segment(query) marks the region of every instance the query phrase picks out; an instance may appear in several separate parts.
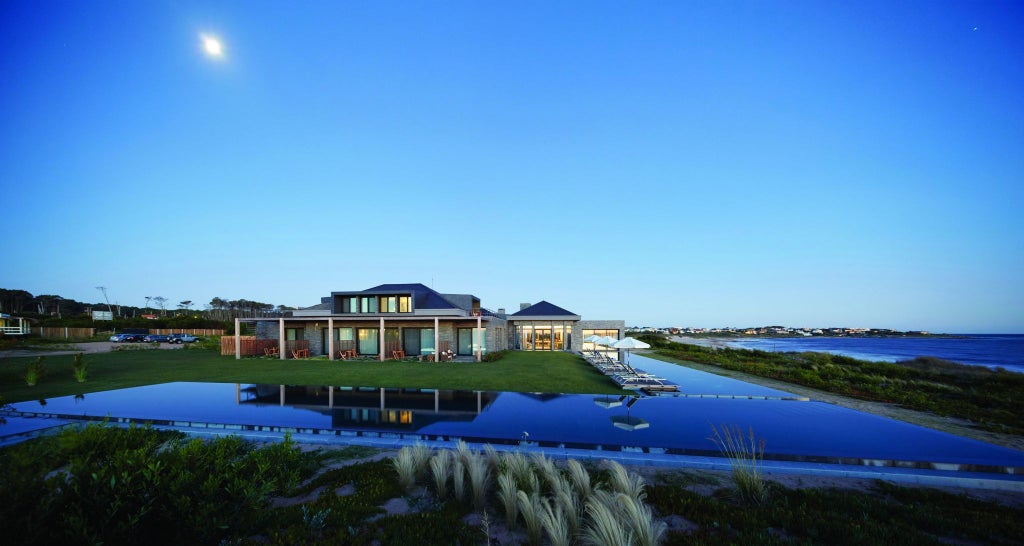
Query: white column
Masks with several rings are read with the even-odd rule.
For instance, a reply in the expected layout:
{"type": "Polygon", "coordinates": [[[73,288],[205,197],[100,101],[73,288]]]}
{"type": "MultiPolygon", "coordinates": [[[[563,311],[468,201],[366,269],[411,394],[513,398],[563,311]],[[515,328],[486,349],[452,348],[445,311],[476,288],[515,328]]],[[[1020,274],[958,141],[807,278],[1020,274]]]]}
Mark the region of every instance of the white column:
{"type": "MultiPolygon", "coordinates": [[[[385,355],[385,337],[384,333],[385,329],[384,321],[384,317],[380,317],[379,340],[379,360],[383,362],[385,359],[384,353],[385,355]]],[[[383,389],[382,391],[382,401],[383,399],[383,389]]]]}
{"type": "Polygon", "coordinates": [[[284,406],[285,404],[285,385],[279,385],[279,390],[280,406],[284,406]]]}
{"type": "Polygon", "coordinates": [[[439,319],[435,315],[434,320],[434,329],[435,333],[434,338],[434,361],[437,362],[439,361],[439,319]]]}
{"type": "Polygon", "coordinates": [[[240,384],[236,384],[236,405],[240,405],[240,384]]]}
{"type": "Polygon", "coordinates": [[[481,329],[482,320],[480,314],[477,317],[477,328],[475,333],[476,341],[476,362],[482,362],[482,327],[481,329]]]}
{"type": "Polygon", "coordinates": [[[385,410],[385,392],[384,388],[380,388],[380,410],[383,411],[385,410]]]}
{"type": "Polygon", "coordinates": [[[333,408],[334,406],[334,397],[333,386],[329,386],[329,408],[333,408]]]}
{"type": "Polygon", "coordinates": [[[240,343],[241,339],[240,332],[240,320],[236,317],[234,322],[235,334],[235,352],[236,360],[241,358],[241,350],[240,343]]]}
{"type": "Polygon", "coordinates": [[[333,326],[333,317],[328,317],[328,346],[329,360],[335,360],[335,348],[333,334],[334,327],[333,326]]]}
{"type": "MultiPolygon", "coordinates": [[[[285,335],[285,325],[283,317],[279,319],[279,358],[285,361],[287,352],[286,350],[285,335]]],[[[283,399],[283,385],[282,387],[282,401],[283,399]]]]}

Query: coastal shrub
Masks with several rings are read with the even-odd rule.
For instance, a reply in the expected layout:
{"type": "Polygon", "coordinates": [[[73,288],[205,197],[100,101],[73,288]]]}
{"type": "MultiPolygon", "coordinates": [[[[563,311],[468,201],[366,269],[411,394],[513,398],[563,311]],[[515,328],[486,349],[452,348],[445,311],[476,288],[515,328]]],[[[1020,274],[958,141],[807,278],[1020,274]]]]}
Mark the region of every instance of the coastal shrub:
{"type": "Polygon", "coordinates": [[[730,427],[726,425],[722,425],[720,430],[713,425],[711,427],[713,435],[709,439],[713,441],[730,461],[732,468],[732,476],[741,502],[752,505],[760,505],[767,501],[767,488],[761,473],[760,466],[764,451],[765,441],[756,439],[751,427],[746,435],[738,426],[730,427]]]}
{"type": "Polygon", "coordinates": [[[509,352],[508,350],[502,350],[500,351],[489,352],[483,355],[482,360],[484,362],[495,362],[505,357],[509,352]]]}
{"type": "Polygon", "coordinates": [[[235,437],[186,441],[180,433],[158,431],[145,427],[120,428],[96,424],[78,429],[68,429],[52,437],[4,448],[0,453],[0,517],[4,522],[5,539],[14,544],[64,544],[68,543],[151,544],[217,543],[235,533],[246,537],[261,523],[269,506],[269,496],[286,490],[308,466],[303,463],[304,456],[289,442],[260,448],[235,437]]]}
{"type": "Polygon", "coordinates": [[[72,366],[74,376],[77,382],[81,383],[86,382],[88,370],[88,365],[84,358],[84,353],[79,352],[74,355],[72,366]]]}
{"type": "Polygon", "coordinates": [[[28,386],[34,386],[45,377],[46,369],[45,371],[44,357],[40,356],[30,362],[27,366],[24,378],[28,386]]]}

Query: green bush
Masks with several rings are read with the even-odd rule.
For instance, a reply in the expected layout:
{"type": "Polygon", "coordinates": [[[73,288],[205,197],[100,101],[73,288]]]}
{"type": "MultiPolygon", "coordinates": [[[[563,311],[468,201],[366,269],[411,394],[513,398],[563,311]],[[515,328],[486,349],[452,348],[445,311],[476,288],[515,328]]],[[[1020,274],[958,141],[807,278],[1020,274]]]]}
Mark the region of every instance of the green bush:
{"type": "Polygon", "coordinates": [[[497,361],[501,359],[508,354],[508,350],[500,350],[502,351],[489,352],[483,355],[482,360],[484,362],[493,362],[497,361]]]}
{"type": "Polygon", "coordinates": [[[0,451],[0,516],[11,543],[208,544],[258,531],[268,511],[270,497],[292,487],[313,469],[290,441],[259,448],[234,436],[207,441],[185,439],[181,433],[161,432],[145,427],[117,428],[104,425],[92,425],[79,429],[68,430],[55,437],[24,443],[0,451]]]}
{"type": "Polygon", "coordinates": [[[45,377],[45,371],[44,357],[40,356],[29,363],[26,369],[25,379],[27,386],[34,386],[45,377]]]}
{"type": "Polygon", "coordinates": [[[84,353],[79,352],[74,355],[72,366],[74,376],[77,382],[82,383],[87,380],[88,364],[84,359],[84,353]]]}

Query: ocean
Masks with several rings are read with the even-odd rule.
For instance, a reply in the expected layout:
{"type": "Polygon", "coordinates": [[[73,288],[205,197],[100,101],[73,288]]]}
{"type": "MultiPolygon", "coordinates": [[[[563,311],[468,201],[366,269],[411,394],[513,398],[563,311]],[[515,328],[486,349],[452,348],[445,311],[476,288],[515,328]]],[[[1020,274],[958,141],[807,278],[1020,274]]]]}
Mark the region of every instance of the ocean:
{"type": "Polygon", "coordinates": [[[968,365],[986,366],[991,368],[1002,367],[1010,371],[1024,373],[1024,335],[969,335],[941,337],[827,337],[718,339],[718,344],[730,347],[781,352],[799,352],[810,351],[837,354],[864,360],[893,362],[913,359],[922,356],[929,356],[968,365]]]}

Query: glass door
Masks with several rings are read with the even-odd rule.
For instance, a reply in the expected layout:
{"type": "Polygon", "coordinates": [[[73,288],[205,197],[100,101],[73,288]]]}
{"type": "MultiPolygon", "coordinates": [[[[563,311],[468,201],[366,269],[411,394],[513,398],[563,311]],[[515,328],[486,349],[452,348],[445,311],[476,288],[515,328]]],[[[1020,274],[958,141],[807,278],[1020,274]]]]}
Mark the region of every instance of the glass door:
{"type": "Polygon", "coordinates": [[[552,334],[552,329],[549,327],[535,327],[535,345],[534,350],[540,350],[549,351],[551,350],[552,334]]]}

